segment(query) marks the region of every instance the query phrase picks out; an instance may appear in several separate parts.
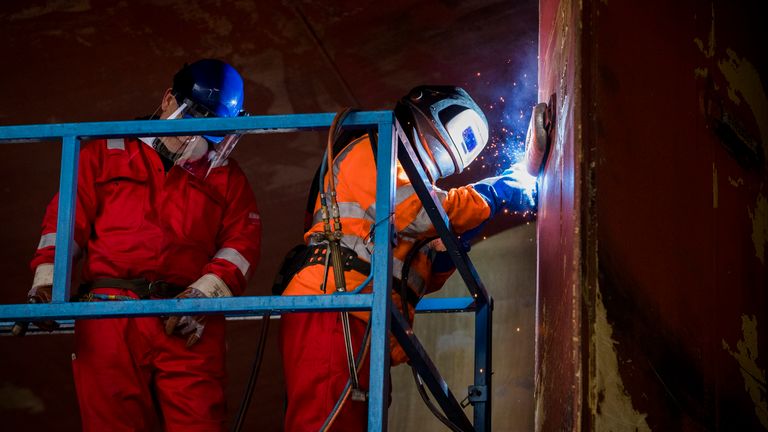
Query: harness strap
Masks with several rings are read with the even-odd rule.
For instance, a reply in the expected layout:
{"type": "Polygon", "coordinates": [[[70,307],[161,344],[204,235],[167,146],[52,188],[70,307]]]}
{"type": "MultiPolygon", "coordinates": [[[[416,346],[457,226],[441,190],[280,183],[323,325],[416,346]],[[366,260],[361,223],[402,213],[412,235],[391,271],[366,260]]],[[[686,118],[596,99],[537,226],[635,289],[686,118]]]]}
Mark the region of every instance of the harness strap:
{"type": "MultiPolygon", "coordinates": [[[[343,265],[345,271],[355,271],[364,275],[369,275],[371,270],[371,264],[359,258],[354,250],[341,246],[342,251],[343,265]]],[[[309,245],[304,261],[299,270],[314,265],[325,265],[326,258],[327,244],[309,245]]],[[[405,301],[415,308],[419,300],[418,295],[409,287],[406,291],[406,296],[405,301]]],[[[392,286],[393,291],[402,297],[400,288],[401,284],[400,279],[393,277],[392,286]]]]}

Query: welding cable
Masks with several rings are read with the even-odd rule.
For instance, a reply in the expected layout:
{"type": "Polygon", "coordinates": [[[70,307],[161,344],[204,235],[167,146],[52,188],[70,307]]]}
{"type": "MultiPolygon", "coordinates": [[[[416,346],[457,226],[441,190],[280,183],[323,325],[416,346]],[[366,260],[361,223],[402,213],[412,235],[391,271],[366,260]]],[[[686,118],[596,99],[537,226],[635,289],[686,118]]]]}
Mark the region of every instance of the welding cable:
{"type": "MultiPolygon", "coordinates": [[[[403,262],[400,278],[399,295],[400,293],[402,306],[401,311],[405,319],[409,316],[407,306],[407,291],[409,288],[407,283],[410,272],[411,265],[417,254],[424,246],[439,238],[439,236],[434,236],[419,240],[414,246],[410,248],[403,262]]],[[[419,294],[419,299],[422,297],[419,294]]]]}
{"type": "MultiPolygon", "coordinates": [[[[335,143],[341,135],[341,126],[346,118],[354,109],[346,108],[336,114],[329,130],[326,153],[329,182],[328,196],[329,194],[331,212],[330,217],[326,216],[327,206],[323,215],[325,232],[328,241],[333,269],[336,292],[346,292],[346,286],[340,240],[342,236],[341,218],[336,195],[333,160],[333,148],[335,143]]],[[[353,389],[360,389],[351,338],[351,334],[348,311],[341,311],[341,317],[348,368],[352,382],[353,389]]]]}
{"type": "MultiPolygon", "coordinates": [[[[351,393],[352,389],[352,380],[350,376],[339,398],[320,429],[320,432],[324,432],[328,431],[338,416],[341,409],[351,393]]],[[[356,360],[357,367],[359,372],[364,359],[368,353],[370,346],[370,338],[371,324],[369,319],[364,335],[361,348],[356,360]]]]}
{"type": "Polygon", "coordinates": [[[270,313],[268,312],[262,315],[262,326],[253,363],[252,364],[251,371],[239,409],[231,430],[233,432],[239,432],[242,427],[252,399],[253,392],[263,359],[267,339],[270,320],[270,313]]]}
{"type": "Polygon", "coordinates": [[[427,407],[435,417],[453,432],[464,432],[464,431],[448,419],[432,402],[427,394],[422,380],[415,367],[411,365],[412,373],[420,396],[427,407]]]}

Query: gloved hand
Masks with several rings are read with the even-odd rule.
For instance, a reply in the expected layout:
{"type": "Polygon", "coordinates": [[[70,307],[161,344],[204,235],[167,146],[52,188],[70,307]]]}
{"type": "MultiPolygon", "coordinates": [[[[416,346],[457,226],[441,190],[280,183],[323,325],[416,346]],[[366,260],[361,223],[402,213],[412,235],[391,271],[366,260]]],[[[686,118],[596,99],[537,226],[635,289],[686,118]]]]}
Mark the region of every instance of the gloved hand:
{"type": "MultiPolygon", "coordinates": [[[[53,268],[53,264],[41,264],[36,269],[35,276],[32,287],[27,294],[28,303],[50,303],[52,299],[52,290],[53,268]]],[[[43,320],[41,321],[33,321],[34,325],[42,330],[50,332],[59,328],[59,324],[55,321],[51,320],[43,320]]],[[[23,335],[24,331],[19,334],[23,335]]]]}
{"type": "MultiPolygon", "coordinates": [[[[205,326],[206,316],[202,315],[196,316],[172,316],[165,319],[165,331],[167,335],[175,334],[183,337],[187,337],[186,346],[187,348],[191,347],[199,341],[202,336],[205,326]]],[[[225,297],[233,296],[225,282],[215,275],[210,273],[204,275],[176,297],[180,299],[185,298],[202,298],[225,297]]]]}
{"type": "Polygon", "coordinates": [[[517,212],[536,211],[536,189],[535,178],[531,176],[521,166],[514,166],[504,171],[501,175],[484,179],[472,184],[473,188],[477,192],[484,198],[491,208],[490,218],[492,218],[501,211],[506,210],[512,212],[517,212]]]}

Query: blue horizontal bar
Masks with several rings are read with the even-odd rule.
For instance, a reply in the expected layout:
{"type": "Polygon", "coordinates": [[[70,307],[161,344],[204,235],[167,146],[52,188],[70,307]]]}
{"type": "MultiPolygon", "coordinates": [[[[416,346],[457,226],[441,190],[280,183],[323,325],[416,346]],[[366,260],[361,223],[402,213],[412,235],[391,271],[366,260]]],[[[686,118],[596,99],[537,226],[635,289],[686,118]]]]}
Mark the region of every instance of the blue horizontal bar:
{"type": "Polygon", "coordinates": [[[416,310],[417,313],[439,313],[462,312],[471,312],[475,310],[475,300],[471,297],[453,297],[449,298],[422,298],[417,305],[416,310]]]}
{"type": "Polygon", "coordinates": [[[348,311],[371,310],[372,294],[350,295],[284,296],[255,296],[202,299],[184,299],[125,301],[82,302],[0,305],[0,321],[22,321],[56,319],[70,319],[153,316],[159,315],[204,314],[248,315],[262,314],[267,311],[280,313],[321,311],[348,311]]]}
{"type": "MultiPolygon", "coordinates": [[[[64,136],[72,136],[85,139],[136,136],[182,135],[208,133],[266,133],[289,132],[327,128],[332,124],[335,113],[315,113],[313,114],[270,115],[227,118],[183,119],[167,121],[144,120],[50,124],[8,126],[0,126],[0,142],[13,142],[57,139],[64,136]]],[[[392,111],[361,111],[352,113],[344,122],[345,127],[363,127],[374,126],[392,116],[392,111]]]]}
{"type": "MultiPolygon", "coordinates": [[[[422,299],[417,306],[416,313],[439,313],[470,312],[475,310],[473,298],[468,297],[461,297],[457,298],[444,298],[422,299]]],[[[72,333],[75,320],[69,319],[58,319],[59,328],[56,332],[57,334],[66,333],[72,333]]],[[[15,323],[13,319],[3,318],[0,322],[0,335],[8,334],[15,323]]],[[[257,314],[237,314],[237,317],[233,316],[231,320],[256,319],[261,319],[261,313],[257,314]],[[247,316],[251,316],[254,318],[243,318],[247,316]]],[[[35,327],[30,327],[27,334],[49,334],[49,332],[39,330],[35,327]]],[[[280,319],[280,313],[275,311],[270,319],[280,319]]],[[[24,319],[30,319],[26,315],[24,319]]],[[[1,311],[3,306],[0,306],[1,311]]]]}

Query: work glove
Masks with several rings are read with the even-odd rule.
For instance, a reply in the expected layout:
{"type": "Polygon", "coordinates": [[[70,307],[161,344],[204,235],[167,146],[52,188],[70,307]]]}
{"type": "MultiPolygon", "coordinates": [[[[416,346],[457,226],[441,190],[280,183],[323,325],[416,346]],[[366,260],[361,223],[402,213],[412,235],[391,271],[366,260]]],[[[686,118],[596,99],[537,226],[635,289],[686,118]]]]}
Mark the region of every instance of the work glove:
{"type": "MultiPolygon", "coordinates": [[[[32,287],[27,294],[28,303],[50,303],[52,299],[52,290],[53,268],[53,264],[40,264],[35,271],[35,275],[32,287]]],[[[45,331],[51,332],[59,328],[59,324],[55,321],[51,320],[32,321],[35,326],[45,331]]],[[[23,326],[23,329],[18,330],[14,329],[14,333],[22,336],[25,332],[27,323],[17,323],[17,326],[23,326]]]]}
{"type": "MultiPolygon", "coordinates": [[[[165,319],[165,331],[167,335],[175,335],[187,338],[186,347],[189,348],[196,344],[201,338],[205,327],[206,315],[199,315],[197,316],[172,316],[165,319]]],[[[215,275],[210,273],[204,275],[176,297],[177,299],[190,298],[203,298],[226,297],[233,296],[225,282],[215,275]]]]}
{"type": "Polygon", "coordinates": [[[536,185],[535,178],[531,176],[520,166],[514,166],[504,171],[501,175],[484,179],[472,184],[474,190],[482,196],[490,207],[490,218],[505,210],[512,212],[536,212],[536,185]]]}
{"type": "MultiPolygon", "coordinates": [[[[48,285],[36,287],[34,285],[27,295],[29,303],[50,303],[52,298],[52,286],[48,285]]],[[[45,331],[51,332],[59,328],[59,323],[53,320],[43,320],[39,321],[32,321],[33,325],[45,331]]]]}

